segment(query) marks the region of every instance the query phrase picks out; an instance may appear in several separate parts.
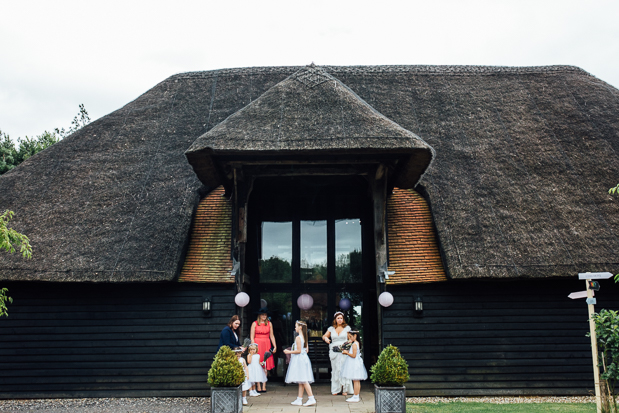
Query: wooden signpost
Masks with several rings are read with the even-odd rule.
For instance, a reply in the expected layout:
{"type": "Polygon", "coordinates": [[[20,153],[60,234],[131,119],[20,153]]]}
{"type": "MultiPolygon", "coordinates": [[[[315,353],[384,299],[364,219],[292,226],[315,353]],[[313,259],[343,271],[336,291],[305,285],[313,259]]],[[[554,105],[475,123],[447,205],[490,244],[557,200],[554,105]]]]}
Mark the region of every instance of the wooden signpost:
{"type": "Polygon", "coordinates": [[[612,273],[604,272],[602,273],[579,273],[579,279],[586,280],[586,291],[571,293],[568,297],[573,299],[580,298],[587,298],[590,332],[592,352],[594,375],[595,395],[596,399],[597,413],[602,413],[600,382],[600,376],[598,364],[597,337],[596,339],[595,323],[593,319],[594,309],[596,302],[593,291],[590,287],[592,280],[607,279],[612,277],[612,273]]]}

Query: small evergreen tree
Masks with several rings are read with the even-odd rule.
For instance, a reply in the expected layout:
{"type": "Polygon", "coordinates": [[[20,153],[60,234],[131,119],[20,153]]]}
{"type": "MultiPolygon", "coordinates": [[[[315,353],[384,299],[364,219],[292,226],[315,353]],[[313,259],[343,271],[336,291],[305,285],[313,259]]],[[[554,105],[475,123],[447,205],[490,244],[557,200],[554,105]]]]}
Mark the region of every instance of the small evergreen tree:
{"type": "Polygon", "coordinates": [[[213,387],[235,387],[240,385],[245,379],[245,373],[243,367],[237,358],[236,354],[227,346],[222,346],[215,356],[214,360],[208,373],[208,383],[213,387]]]}
{"type": "Polygon", "coordinates": [[[379,356],[376,364],[371,367],[371,374],[370,378],[372,382],[381,386],[401,386],[409,380],[408,366],[406,361],[401,355],[398,348],[390,344],[389,346],[385,347],[379,356]]]}

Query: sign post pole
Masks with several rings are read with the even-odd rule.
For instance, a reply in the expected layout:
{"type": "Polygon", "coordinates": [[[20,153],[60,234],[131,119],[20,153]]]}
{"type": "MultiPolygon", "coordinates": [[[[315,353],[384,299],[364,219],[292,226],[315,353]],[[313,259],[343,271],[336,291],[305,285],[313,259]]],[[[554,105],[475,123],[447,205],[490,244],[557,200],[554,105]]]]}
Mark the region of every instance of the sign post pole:
{"type": "Polygon", "coordinates": [[[602,413],[600,382],[600,376],[598,364],[598,356],[597,341],[595,327],[595,323],[593,318],[594,310],[593,291],[589,287],[589,280],[586,280],[587,288],[587,297],[589,320],[591,342],[593,363],[594,375],[595,397],[596,397],[597,413],[602,413]]]}
{"type": "Polygon", "coordinates": [[[568,295],[569,298],[574,299],[587,297],[589,320],[591,342],[594,374],[594,383],[597,409],[597,413],[602,413],[601,393],[600,384],[600,376],[598,364],[598,355],[596,331],[595,326],[595,322],[593,318],[594,310],[594,306],[596,302],[593,291],[595,290],[599,290],[599,285],[597,282],[591,283],[592,280],[610,279],[614,275],[609,272],[597,272],[595,273],[587,272],[578,274],[579,280],[586,280],[586,291],[574,292],[568,295]],[[592,290],[592,283],[594,290],[592,290]]]}

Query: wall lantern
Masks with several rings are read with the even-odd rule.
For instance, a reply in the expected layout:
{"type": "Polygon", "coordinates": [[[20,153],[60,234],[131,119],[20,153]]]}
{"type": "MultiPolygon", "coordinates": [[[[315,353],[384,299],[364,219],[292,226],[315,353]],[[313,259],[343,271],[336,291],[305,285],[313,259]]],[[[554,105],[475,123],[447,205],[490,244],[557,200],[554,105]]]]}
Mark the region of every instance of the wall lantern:
{"type": "Polygon", "coordinates": [[[202,308],[203,312],[205,316],[210,316],[211,314],[211,301],[209,297],[203,299],[202,308]]]}
{"type": "Polygon", "coordinates": [[[392,305],[394,301],[394,296],[390,293],[385,291],[379,295],[378,300],[381,306],[384,307],[388,307],[392,305]]]}
{"type": "Polygon", "coordinates": [[[415,299],[415,311],[417,314],[421,314],[423,311],[423,303],[422,298],[421,296],[417,296],[415,299]]]}
{"type": "Polygon", "coordinates": [[[235,297],[235,304],[240,307],[244,307],[248,305],[250,301],[250,298],[248,294],[244,292],[239,292],[235,297]]]}

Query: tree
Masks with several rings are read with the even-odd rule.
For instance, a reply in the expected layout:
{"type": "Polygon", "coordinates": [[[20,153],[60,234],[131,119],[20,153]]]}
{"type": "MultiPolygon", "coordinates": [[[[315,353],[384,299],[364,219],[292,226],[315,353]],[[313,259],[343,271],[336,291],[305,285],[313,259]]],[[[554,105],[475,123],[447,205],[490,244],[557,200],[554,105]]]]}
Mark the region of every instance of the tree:
{"type": "Polygon", "coordinates": [[[0,175],[12,169],[19,164],[35,154],[58,142],[67,136],[77,131],[90,122],[90,118],[83,104],[79,104],[79,112],[74,118],[68,130],[55,128],[52,132],[46,131],[34,138],[25,137],[25,138],[17,138],[18,145],[17,148],[7,133],[3,133],[0,129],[0,175]]]}
{"type": "MultiPolygon", "coordinates": [[[[13,211],[6,210],[0,217],[0,251],[4,250],[10,253],[15,253],[18,249],[24,258],[31,258],[32,254],[32,249],[28,237],[7,226],[14,214],[13,211]]],[[[8,316],[6,303],[12,303],[12,298],[8,296],[7,297],[8,289],[3,287],[0,291],[0,316],[8,316]]]]}

